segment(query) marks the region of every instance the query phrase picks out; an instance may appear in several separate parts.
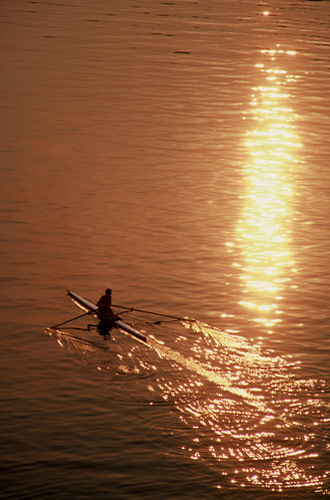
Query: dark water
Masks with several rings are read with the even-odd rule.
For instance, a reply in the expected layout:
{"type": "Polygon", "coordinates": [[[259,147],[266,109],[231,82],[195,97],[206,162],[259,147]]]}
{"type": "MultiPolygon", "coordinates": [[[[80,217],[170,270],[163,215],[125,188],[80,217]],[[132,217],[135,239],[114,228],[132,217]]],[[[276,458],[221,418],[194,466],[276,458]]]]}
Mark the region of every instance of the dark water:
{"type": "Polygon", "coordinates": [[[312,499],[329,497],[329,302],[330,254],[329,107],[330,5],[329,1],[160,1],[143,0],[62,2],[6,0],[1,3],[1,203],[2,241],[1,428],[2,498],[111,499],[312,499]],[[145,323],[153,318],[132,313],[125,317],[148,336],[148,347],[116,330],[107,343],[94,332],[74,330],[43,332],[46,327],[80,313],[64,294],[67,287],[95,301],[107,285],[113,288],[114,302],[198,319],[194,322],[145,323]]]}

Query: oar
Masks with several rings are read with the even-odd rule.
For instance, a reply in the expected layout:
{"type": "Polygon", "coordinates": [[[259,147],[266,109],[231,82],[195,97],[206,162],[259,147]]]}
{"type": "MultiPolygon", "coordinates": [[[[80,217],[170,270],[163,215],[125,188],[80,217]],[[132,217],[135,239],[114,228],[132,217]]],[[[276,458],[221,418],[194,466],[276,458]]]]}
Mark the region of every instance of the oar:
{"type": "Polygon", "coordinates": [[[89,311],[72,318],[61,323],[50,327],[50,328],[54,329],[64,325],[70,322],[80,318],[84,316],[92,314],[93,313],[89,311]]]}
{"type": "Polygon", "coordinates": [[[128,311],[133,311],[140,312],[148,314],[166,317],[180,321],[196,321],[195,319],[185,318],[166,314],[147,310],[140,309],[132,307],[127,306],[115,305],[113,303],[112,307],[116,307],[118,308],[125,309],[128,311]]]}

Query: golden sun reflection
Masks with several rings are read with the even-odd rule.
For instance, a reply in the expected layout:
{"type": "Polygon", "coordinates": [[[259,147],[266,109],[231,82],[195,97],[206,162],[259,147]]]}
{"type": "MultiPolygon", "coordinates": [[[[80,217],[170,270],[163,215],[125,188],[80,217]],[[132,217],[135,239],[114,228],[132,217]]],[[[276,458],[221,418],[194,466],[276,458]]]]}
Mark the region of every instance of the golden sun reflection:
{"type": "Polygon", "coordinates": [[[278,47],[274,50],[261,50],[263,61],[255,65],[260,79],[260,84],[253,89],[249,118],[255,123],[247,133],[246,146],[250,159],[245,168],[246,191],[244,196],[245,206],[237,230],[237,241],[244,259],[243,263],[233,263],[240,268],[244,297],[239,304],[252,311],[253,321],[265,327],[268,333],[272,333],[275,326],[281,322],[281,309],[280,304],[282,290],[290,284],[294,266],[290,250],[291,201],[293,194],[291,183],[291,173],[297,162],[295,155],[297,149],[300,145],[296,136],[294,123],[296,116],[289,103],[290,95],[286,85],[296,78],[278,65],[278,58],[291,57],[295,56],[295,51],[284,51],[278,47]]]}

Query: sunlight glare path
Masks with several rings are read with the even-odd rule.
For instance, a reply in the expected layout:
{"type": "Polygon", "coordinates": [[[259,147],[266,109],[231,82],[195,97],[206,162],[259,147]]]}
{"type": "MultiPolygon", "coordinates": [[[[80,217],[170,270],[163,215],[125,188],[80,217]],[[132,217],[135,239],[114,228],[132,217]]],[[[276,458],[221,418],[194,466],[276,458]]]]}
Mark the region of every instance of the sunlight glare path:
{"type": "Polygon", "coordinates": [[[289,81],[294,81],[296,77],[280,67],[277,58],[290,57],[295,55],[295,51],[284,51],[278,47],[273,50],[261,50],[263,61],[255,65],[261,83],[253,89],[249,117],[254,125],[247,133],[246,146],[250,158],[245,168],[246,191],[244,196],[245,204],[237,229],[237,241],[243,257],[243,264],[233,264],[241,269],[241,276],[243,297],[239,304],[251,312],[253,322],[261,326],[268,333],[273,333],[273,329],[281,322],[281,293],[285,287],[293,286],[292,275],[295,271],[290,245],[291,238],[290,234],[292,217],[291,201],[294,194],[290,175],[297,166],[296,150],[300,146],[296,133],[294,123],[297,117],[290,105],[290,93],[286,86],[289,81]]]}

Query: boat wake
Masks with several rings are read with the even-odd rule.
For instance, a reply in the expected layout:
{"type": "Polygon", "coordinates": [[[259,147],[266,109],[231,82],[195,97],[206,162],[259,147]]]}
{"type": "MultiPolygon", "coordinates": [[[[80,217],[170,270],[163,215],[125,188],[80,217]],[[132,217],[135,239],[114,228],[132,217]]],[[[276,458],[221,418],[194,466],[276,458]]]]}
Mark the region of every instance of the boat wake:
{"type": "Polygon", "coordinates": [[[113,396],[128,404],[137,404],[148,409],[147,416],[165,439],[159,443],[168,455],[169,440],[175,444],[171,453],[180,453],[202,463],[215,474],[215,482],[229,481],[233,484],[253,487],[260,486],[278,491],[290,488],[309,487],[323,492],[329,477],[320,464],[321,459],[315,452],[320,440],[324,442],[324,455],[330,451],[326,446],[327,426],[330,420],[330,404],[326,396],[328,389],[325,382],[303,376],[300,363],[289,357],[275,356],[272,351],[266,352],[244,339],[197,321],[176,323],[166,326],[152,325],[135,318],[130,323],[148,337],[148,345],[142,343],[115,329],[110,341],[82,338],[64,330],[48,330],[48,334],[56,336],[58,343],[117,383],[111,385],[113,396]],[[123,384],[123,377],[134,381],[134,392],[131,385],[123,384]],[[159,411],[165,404],[168,412],[159,411]]]}

